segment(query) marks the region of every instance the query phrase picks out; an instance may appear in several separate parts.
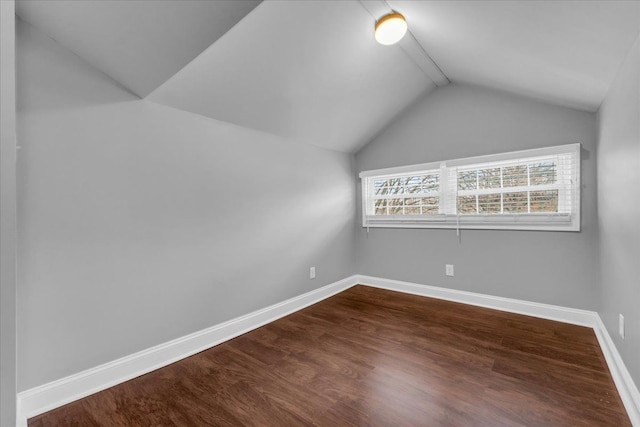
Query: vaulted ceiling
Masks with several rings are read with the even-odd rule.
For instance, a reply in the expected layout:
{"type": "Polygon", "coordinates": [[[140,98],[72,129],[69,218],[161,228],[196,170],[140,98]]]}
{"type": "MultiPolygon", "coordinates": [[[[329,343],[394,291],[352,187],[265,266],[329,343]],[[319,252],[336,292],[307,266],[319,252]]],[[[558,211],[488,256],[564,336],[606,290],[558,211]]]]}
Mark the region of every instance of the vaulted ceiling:
{"type": "Polygon", "coordinates": [[[172,76],[218,39],[261,2],[257,0],[253,1],[127,0],[99,0],[89,1],[67,0],[18,0],[16,10],[18,15],[108,75],[138,96],[144,97],[172,76]]]}
{"type": "Polygon", "coordinates": [[[597,110],[620,66],[640,31],[640,2],[634,1],[399,1],[392,0],[390,4],[410,17],[412,32],[443,71],[451,80],[496,88],[538,98],[545,101],[589,111],[597,110]]]}
{"type": "Polygon", "coordinates": [[[99,0],[94,1],[56,0],[17,0],[17,14],[141,98],[216,119],[340,151],[355,152],[421,96],[450,81],[486,86],[578,109],[596,111],[640,29],[640,1],[428,1],[406,0],[281,1],[99,0]],[[375,19],[394,9],[405,15],[411,31],[397,46],[381,46],[372,38],[375,19]]]}

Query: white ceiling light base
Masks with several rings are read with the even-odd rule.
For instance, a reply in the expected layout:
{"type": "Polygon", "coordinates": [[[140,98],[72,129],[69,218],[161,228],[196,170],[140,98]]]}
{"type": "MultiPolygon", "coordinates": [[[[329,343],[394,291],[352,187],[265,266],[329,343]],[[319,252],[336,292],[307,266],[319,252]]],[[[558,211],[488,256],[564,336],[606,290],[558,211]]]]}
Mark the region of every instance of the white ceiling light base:
{"type": "MultiPolygon", "coordinates": [[[[448,84],[449,80],[438,66],[419,43],[413,35],[411,31],[407,30],[407,35],[401,39],[398,45],[404,52],[424,73],[430,80],[438,86],[444,86],[448,84]]],[[[367,12],[371,15],[374,20],[378,17],[393,12],[385,0],[360,0],[360,3],[367,12]]]]}
{"type": "Polygon", "coordinates": [[[398,42],[403,38],[407,31],[408,26],[403,15],[394,11],[384,16],[377,21],[375,27],[375,38],[377,42],[383,45],[392,45],[398,42]]]}

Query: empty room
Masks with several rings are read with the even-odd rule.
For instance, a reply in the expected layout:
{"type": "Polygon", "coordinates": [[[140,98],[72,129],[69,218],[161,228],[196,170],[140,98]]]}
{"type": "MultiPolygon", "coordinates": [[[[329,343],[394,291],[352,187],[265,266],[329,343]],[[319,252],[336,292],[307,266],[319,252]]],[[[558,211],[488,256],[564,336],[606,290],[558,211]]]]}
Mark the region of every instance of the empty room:
{"type": "Polygon", "coordinates": [[[0,286],[0,427],[89,426],[640,426],[640,1],[199,0],[0,0],[1,281],[0,286]]]}

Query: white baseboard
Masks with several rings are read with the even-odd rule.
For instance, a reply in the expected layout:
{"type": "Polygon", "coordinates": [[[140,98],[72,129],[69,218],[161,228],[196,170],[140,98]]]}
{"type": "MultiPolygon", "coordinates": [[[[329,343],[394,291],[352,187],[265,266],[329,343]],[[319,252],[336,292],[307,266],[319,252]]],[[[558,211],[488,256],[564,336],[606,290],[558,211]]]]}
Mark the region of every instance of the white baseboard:
{"type": "Polygon", "coordinates": [[[87,370],[22,392],[18,394],[18,427],[26,426],[26,419],[165,366],[243,334],[343,291],[357,284],[361,284],[405,293],[441,299],[584,326],[593,327],[614,380],[633,425],[640,427],[640,394],[599,316],[596,312],[493,296],[426,285],[361,275],[354,275],[334,283],[274,305],[200,331],[87,370]]]}
{"type": "Polygon", "coordinates": [[[238,336],[318,302],[349,288],[355,284],[354,275],[347,278],[282,302],[214,326],[130,355],[52,382],[18,393],[18,427],[26,426],[29,418],[147,373],[197,353],[238,336]]]}
{"type": "Polygon", "coordinates": [[[614,381],[633,426],[640,427],[640,393],[618,351],[600,316],[597,319],[597,324],[594,328],[595,333],[614,381]]]}
{"type": "Polygon", "coordinates": [[[526,315],[583,326],[594,327],[596,322],[597,313],[590,311],[577,309],[494,296],[446,288],[367,276],[357,275],[360,283],[375,287],[411,294],[435,298],[514,313],[526,315]]]}

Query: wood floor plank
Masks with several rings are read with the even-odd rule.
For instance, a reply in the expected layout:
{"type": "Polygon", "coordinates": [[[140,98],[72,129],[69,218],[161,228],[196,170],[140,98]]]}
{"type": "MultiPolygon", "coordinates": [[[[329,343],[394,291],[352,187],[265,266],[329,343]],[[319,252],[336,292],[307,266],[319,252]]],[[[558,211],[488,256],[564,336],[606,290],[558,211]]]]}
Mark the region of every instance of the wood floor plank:
{"type": "Polygon", "coordinates": [[[631,426],[592,329],[583,327],[364,286],[356,286],[337,295],[222,344],[158,370],[28,420],[29,426],[280,426],[288,425],[346,426],[514,426],[631,426]]]}

